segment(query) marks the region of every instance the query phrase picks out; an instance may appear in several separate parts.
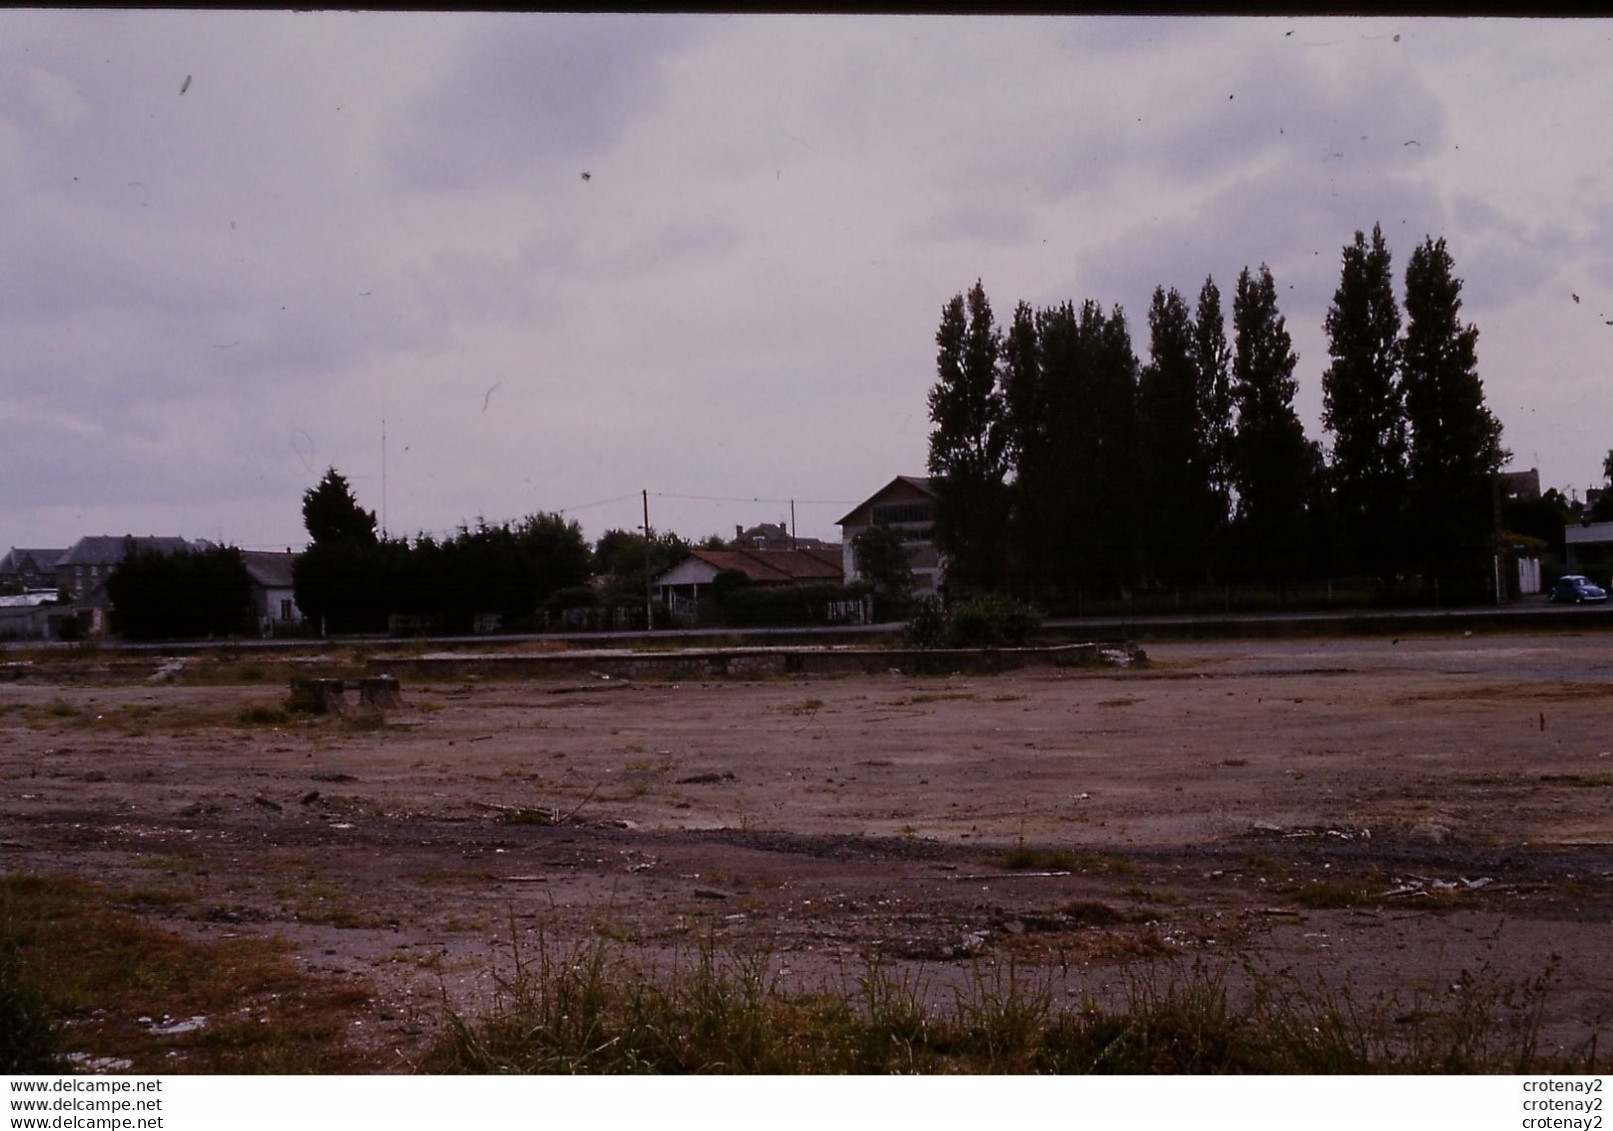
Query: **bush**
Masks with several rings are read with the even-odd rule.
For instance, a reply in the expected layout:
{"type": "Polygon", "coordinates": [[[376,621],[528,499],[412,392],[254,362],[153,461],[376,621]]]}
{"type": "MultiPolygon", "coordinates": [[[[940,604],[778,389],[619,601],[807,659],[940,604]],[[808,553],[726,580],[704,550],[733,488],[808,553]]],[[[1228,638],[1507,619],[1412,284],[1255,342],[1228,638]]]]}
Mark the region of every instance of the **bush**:
{"type": "Polygon", "coordinates": [[[0,890],[0,1074],[43,1073],[62,1071],[63,1065],[59,1059],[61,1044],[57,1020],[49,1005],[39,972],[23,962],[20,931],[6,893],[0,890]]]}
{"type": "Polygon", "coordinates": [[[128,640],[185,639],[253,631],[252,582],[239,549],[218,546],[199,551],[181,550],[171,553],[138,548],[130,541],[126,555],[106,582],[106,591],[113,604],[115,625],[128,640]]]}
{"type": "Polygon", "coordinates": [[[916,602],[904,635],[908,646],[919,648],[972,648],[1017,647],[1025,645],[1041,622],[1041,614],[1030,606],[1010,598],[994,595],[985,595],[957,603],[946,609],[934,598],[922,598],[916,602]]]}
{"type": "Polygon", "coordinates": [[[836,622],[834,607],[861,602],[870,590],[866,584],[839,585],[828,583],[822,584],[778,586],[748,584],[737,586],[719,599],[726,624],[735,627],[816,625],[836,622]]]}
{"type": "Polygon", "coordinates": [[[914,603],[905,628],[904,639],[907,646],[914,648],[936,648],[945,646],[948,630],[948,620],[946,612],[938,598],[925,596],[917,599],[914,603]]]}

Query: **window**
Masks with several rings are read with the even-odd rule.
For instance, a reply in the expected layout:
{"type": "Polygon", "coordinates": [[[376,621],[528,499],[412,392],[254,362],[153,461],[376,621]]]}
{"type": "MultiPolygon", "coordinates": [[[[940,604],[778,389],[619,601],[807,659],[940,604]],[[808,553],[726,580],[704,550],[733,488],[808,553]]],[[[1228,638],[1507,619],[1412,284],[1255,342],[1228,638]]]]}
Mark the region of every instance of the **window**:
{"type": "Polygon", "coordinates": [[[931,521],[931,503],[922,502],[913,502],[874,505],[872,512],[873,522],[878,525],[922,523],[931,521]]]}
{"type": "Polygon", "coordinates": [[[284,622],[289,622],[293,620],[293,601],[290,599],[282,599],[280,602],[280,620],[284,622]]]}

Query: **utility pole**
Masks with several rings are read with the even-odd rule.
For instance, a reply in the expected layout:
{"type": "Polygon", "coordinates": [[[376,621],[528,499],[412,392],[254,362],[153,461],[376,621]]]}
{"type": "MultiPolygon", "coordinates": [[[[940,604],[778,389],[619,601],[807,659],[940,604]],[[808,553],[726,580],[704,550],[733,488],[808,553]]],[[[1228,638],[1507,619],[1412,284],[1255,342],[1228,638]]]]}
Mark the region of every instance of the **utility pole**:
{"type": "Polygon", "coordinates": [[[792,550],[796,549],[796,530],[795,503],[793,499],[790,500],[790,544],[792,550]]]}
{"type": "Polygon", "coordinates": [[[648,511],[647,488],[642,493],[644,525],[645,551],[645,588],[646,632],[653,631],[653,618],[651,552],[653,543],[648,511]]]}

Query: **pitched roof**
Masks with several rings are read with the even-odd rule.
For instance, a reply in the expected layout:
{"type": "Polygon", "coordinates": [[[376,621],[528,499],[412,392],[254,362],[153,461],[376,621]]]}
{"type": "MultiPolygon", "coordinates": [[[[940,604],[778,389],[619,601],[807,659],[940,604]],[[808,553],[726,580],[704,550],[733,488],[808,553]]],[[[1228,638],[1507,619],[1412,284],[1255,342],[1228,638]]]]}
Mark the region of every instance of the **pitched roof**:
{"type": "Polygon", "coordinates": [[[36,570],[43,572],[53,570],[56,563],[67,552],[66,548],[45,549],[17,548],[13,547],[0,561],[0,574],[21,573],[30,561],[36,570]]]}
{"type": "Polygon", "coordinates": [[[836,523],[842,527],[852,523],[853,519],[862,511],[881,499],[899,485],[903,485],[928,497],[934,497],[936,480],[931,477],[918,477],[899,475],[866,499],[836,523]]]}
{"type": "Polygon", "coordinates": [[[256,583],[266,588],[290,588],[293,584],[293,569],[299,555],[287,552],[241,551],[241,556],[248,573],[256,583]]]}
{"type": "Polygon", "coordinates": [[[127,536],[90,536],[82,538],[55,563],[60,566],[91,565],[116,565],[124,559],[127,544],[132,543],[137,550],[170,553],[205,550],[211,545],[204,541],[190,541],[177,537],[135,537],[127,536]]]}
{"type": "Polygon", "coordinates": [[[789,550],[692,551],[690,556],[706,563],[717,570],[738,570],[754,582],[784,584],[800,581],[839,581],[843,579],[843,568],[838,551],[797,549],[789,550]]]}

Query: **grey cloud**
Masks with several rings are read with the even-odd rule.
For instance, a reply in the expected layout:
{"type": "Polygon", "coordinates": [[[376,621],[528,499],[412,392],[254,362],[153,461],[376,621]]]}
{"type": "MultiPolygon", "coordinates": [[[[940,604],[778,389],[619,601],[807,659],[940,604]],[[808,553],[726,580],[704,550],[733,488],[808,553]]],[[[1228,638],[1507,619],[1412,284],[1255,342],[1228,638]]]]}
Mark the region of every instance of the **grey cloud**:
{"type": "Polygon", "coordinates": [[[1026,243],[1040,230],[1034,212],[1018,201],[992,194],[972,193],[950,198],[939,211],[915,220],[903,234],[903,239],[966,243],[987,243],[999,248],[1026,243]]]}
{"type": "MultiPolygon", "coordinates": [[[[1603,203],[1591,209],[1593,226],[1591,236],[1579,242],[1580,252],[1586,256],[1591,275],[1609,289],[1613,289],[1613,204],[1603,203]]],[[[1613,310],[1613,296],[1609,296],[1609,308],[1613,310]]]]}
{"type": "Polygon", "coordinates": [[[388,154],[405,186],[440,192],[466,188],[488,180],[505,180],[544,163],[577,162],[604,150],[650,105],[662,85],[659,64],[664,55],[696,31],[697,21],[625,16],[532,16],[474,23],[458,59],[435,75],[430,89],[394,116],[388,154]]]}
{"type": "MultiPolygon", "coordinates": [[[[1104,304],[1122,300],[1135,319],[1144,313],[1154,285],[1174,286],[1191,300],[1208,274],[1215,278],[1227,303],[1240,270],[1267,263],[1282,289],[1281,305],[1329,303],[1337,279],[1340,251],[1357,230],[1369,231],[1374,223],[1381,223],[1398,264],[1415,242],[1397,222],[1411,216],[1421,219],[1436,209],[1429,188],[1413,182],[1364,178],[1347,185],[1337,197],[1338,184],[1314,166],[1287,167],[1239,179],[1209,198],[1189,215],[1164,223],[1138,225],[1077,257],[1079,277],[1104,304]]],[[[1412,221],[1420,242],[1424,225],[1412,221]]]]}

